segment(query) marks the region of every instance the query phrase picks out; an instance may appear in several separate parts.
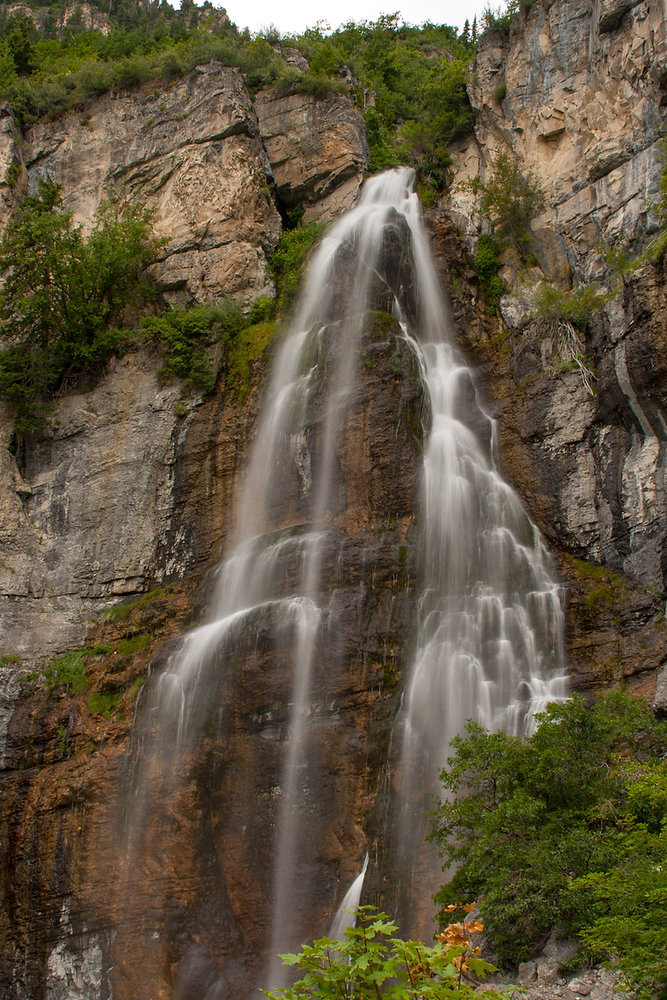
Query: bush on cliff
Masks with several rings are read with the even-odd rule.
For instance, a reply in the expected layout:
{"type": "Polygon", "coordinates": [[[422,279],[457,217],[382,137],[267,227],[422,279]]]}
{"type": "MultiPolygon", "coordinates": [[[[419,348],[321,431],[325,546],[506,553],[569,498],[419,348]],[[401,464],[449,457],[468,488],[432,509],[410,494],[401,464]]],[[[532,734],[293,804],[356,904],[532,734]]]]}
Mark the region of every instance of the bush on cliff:
{"type": "Polygon", "coordinates": [[[667,996],[667,942],[663,934],[667,912],[667,722],[657,722],[644,702],[614,691],[588,709],[582,697],[548,707],[534,733],[525,741],[502,732],[490,733],[469,722],[466,735],[452,741],[454,754],[441,778],[450,798],[433,812],[433,835],[447,864],[458,864],[455,874],[435,897],[444,908],[462,898],[479,898],[481,914],[491,943],[502,964],[519,964],[540,949],[556,925],[581,938],[582,958],[613,959],[629,984],[644,999],[667,996]]]}
{"type": "Polygon", "coordinates": [[[467,67],[474,54],[474,45],[467,36],[446,25],[426,24],[420,28],[400,23],[398,14],[382,15],[376,22],[349,23],[326,36],[318,28],[309,30],[293,41],[310,60],[311,71],[334,78],[347,77],[351,95],[364,116],[369,142],[369,169],[373,172],[407,163],[415,167],[427,198],[445,187],[449,162],[448,145],[472,130],[474,114],[466,92],[467,67]]]}
{"type": "Polygon", "coordinates": [[[520,170],[518,162],[506,153],[501,153],[497,158],[492,176],[484,183],[478,183],[477,187],[481,194],[481,211],[493,224],[495,237],[500,248],[514,247],[524,260],[527,256],[532,236],[531,231],[531,220],[544,206],[545,200],[534,176],[530,173],[524,175],[520,170]]]}
{"type": "Polygon", "coordinates": [[[86,238],[80,228],[73,225],[72,213],[63,211],[59,187],[49,179],[40,180],[37,194],[26,197],[9,223],[0,242],[0,272],[5,276],[0,301],[0,391],[16,413],[16,428],[20,433],[43,423],[49,402],[56,394],[96,378],[110,357],[121,350],[128,337],[116,328],[129,309],[142,306],[153,293],[142,277],[148,265],[154,261],[160,244],[151,234],[150,214],[143,209],[106,204],[98,211],[91,234],[86,238]]]}

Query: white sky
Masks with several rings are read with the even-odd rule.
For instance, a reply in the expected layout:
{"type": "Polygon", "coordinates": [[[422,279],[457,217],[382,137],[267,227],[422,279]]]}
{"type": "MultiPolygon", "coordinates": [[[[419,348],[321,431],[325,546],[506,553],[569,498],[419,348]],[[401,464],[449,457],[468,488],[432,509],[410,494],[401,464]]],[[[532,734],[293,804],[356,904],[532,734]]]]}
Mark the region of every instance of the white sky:
{"type": "MultiPolygon", "coordinates": [[[[427,21],[452,25],[462,29],[466,18],[471,22],[476,14],[480,23],[482,11],[489,5],[488,0],[412,0],[402,5],[396,0],[371,0],[279,0],[214,0],[215,6],[222,6],[240,30],[247,26],[253,33],[274,24],[283,34],[303,32],[307,27],[315,27],[319,21],[325,22],[333,29],[349,21],[359,22],[377,20],[380,15],[399,12],[403,22],[417,25],[427,21]]],[[[493,8],[500,5],[499,1],[490,3],[493,8]]]]}

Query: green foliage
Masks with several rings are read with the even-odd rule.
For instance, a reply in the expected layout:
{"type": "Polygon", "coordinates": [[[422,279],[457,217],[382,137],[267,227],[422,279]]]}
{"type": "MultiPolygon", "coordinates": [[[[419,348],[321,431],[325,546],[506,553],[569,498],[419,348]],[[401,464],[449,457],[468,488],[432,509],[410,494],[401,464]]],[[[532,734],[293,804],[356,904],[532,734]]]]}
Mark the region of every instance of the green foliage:
{"type": "Polygon", "coordinates": [[[481,205],[482,213],[491,220],[499,247],[515,247],[523,259],[527,256],[531,240],[531,219],[544,206],[544,197],[535,179],[532,174],[522,175],[517,162],[504,152],[497,157],[493,174],[487,182],[479,185],[482,194],[481,205]]]}
{"type": "Polygon", "coordinates": [[[92,692],[88,699],[88,707],[91,713],[100,715],[105,718],[109,718],[114,710],[119,704],[122,698],[122,692],[92,692]]]}
{"type": "Polygon", "coordinates": [[[72,696],[79,696],[85,693],[89,686],[89,682],[85,672],[86,662],[86,650],[77,650],[63,655],[50,661],[41,672],[49,696],[57,688],[65,688],[72,696]]]}
{"type": "Polygon", "coordinates": [[[141,321],[142,336],[160,346],[165,360],[158,373],[164,379],[182,378],[184,392],[191,389],[210,392],[215,384],[222,355],[221,351],[216,349],[216,345],[224,345],[237,336],[247,323],[238,304],[230,301],[218,306],[196,306],[189,309],[176,308],[168,311],[160,317],[146,317],[141,321]]]}
{"type": "Polygon", "coordinates": [[[278,326],[274,321],[253,324],[245,329],[242,336],[238,338],[232,346],[228,358],[228,384],[235,392],[239,402],[244,402],[250,392],[251,385],[250,380],[252,362],[259,357],[276,337],[278,326]]]}
{"type": "Polygon", "coordinates": [[[607,567],[593,564],[581,559],[570,559],[575,577],[586,585],[584,604],[591,618],[596,618],[599,612],[605,610],[616,609],[620,601],[626,599],[628,595],[628,589],[626,581],[618,574],[607,567]]]}
{"type": "Polygon", "coordinates": [[[429,24],[417,29],[400,23],[398,14],[382,15],[376,22],[350,23],[324,37],[319,30],[309,30],[294,41],[311,61],[310,72],[339,82],[344,72],[352,81],[352,95],[364,115],[369,143],[369,168],[371,172],[406,164],[414,166],[425,191],[438,192],[446,184],[449,161],[448,144],[472,131],[473,113],[466,92],[467,67],[474,54],[474,46],[469,35],[458,37],[454,28],[429,24]]]}
{"type": "Polygon", "coordinates": [[[494,9],[489,6],[485,7],[482,13],[482,17],[483,33],[490,33],[509,34],[511,26],[511,18],[512,12],[508,6],[505,10],[501,8],[494,9]]]}
{"type": "Polygon", "coordinates": [[[365,116],[369,138],[371,171],[413,162],[425,191],[437,194],[447,181],[448,144],[472,131],[473,113],[466,92],[467,67],[474,55],[476,27],[459,34],[450,26],[427,24],[419,28],[400,23],[398,14],[382,15],[376,22],[349,23],[325,37],[318,28],[286,41],[300,48],[311,63],[305,75],[288,65],[279,50],[280,39],[275,31],[253,38],[207,7],[190,4],[176,12],[167,4],[140,5],[121,0],[102,12],[110,17],[112,30],[105,34],[98,30],[86,31],[71,18],[67,30],[56,32],[54,17],[38,32],[29,18],[0,18],[0,99],[8,100],[22,124],[58,116],[111,90],[134,88],[148,83],[167,84],[212,59],[241,70],[251,91],[272,85],[285,92],[307,92],[321,97],[329,93],[349,92],[365,116]],[[410,129],[418,123],[430,140],[428,154],[416,153],[410,129]]]}
{"type": "Polygon", "coordinates": [[[135,610],[145,608],[150,606],[155,602],[164,598],[170,593],[170,587],[159,587],[147,592],[132,602],[117,604],[104,613],[104,618],[114,623],[118,623],[127,621],[135,610]]]}
{"type": "Polygon", "coordinates": [[[143,5],[120,2],[111,11],[112,30],[105,34],[98,30],[72,30],[72,21],[66,31],[57,32],[47,25],[38,33],[30,20],[0,19],[0,97],[9,101],[24,125],[43,117],[56,117],[67,110],[111,89],[128,89],[147,83],[169,82],[189,72],[197,65],[216,59],[224,65],[239,66],[244,73],[252,90],[269,84],[284,70],[285,62],[265,40],[238,33],[237,28],[214,10],[191,6],[190,10],[175,11],[168,4],[152,5],[147,10],[143,5]]]}
{"type": "Polygon", "coordinates": [[[15,410],[18,432],[42,425],[49,401],[60,391],[96,379],[112,354],[122,351],[128,336],[113,327],[130,307],[137,307],[152,294],[141,278],[145,269],[155,258],[159,243],[150,235],[150,215],[143,209],[105,204],[99,211],[89,238],[72,225],[71,213],[63,212],[59,189],[50,179],[40,180],[38,194],[26,197],[10,221],[0,241],[0,270],[5,278],[0,298],[0,336],[6,345],[0,352],[0,392],[15,410]]]}
{"type": "Polygon", "coordinates": [[[480,910],[492,945],[502,963],[519,964],[538,950],[556,924],[600,951],[617,953],[620,968],[643,989],[667,974],[667,965],[660,957],[643,979],[637,956],[643,946],[641,935],[622,942],[617,923],[607,924],[607,896],[627,878],[631,910],[625,911],[624,893],[614,903],[618,914],[664,906],[664,894],[644,899],[646,865],[633,854],[632,845],[644,844],[648,866],[664,853],[667,796],[664,792],[667,723],[657,722],[644,702],[615,691],[588,708],[580,695],[563,704],[549,706],[533,735],[524,741],[501,732],[489,733],[469,722],[466,735],[454,739],[450,769],[441,773],[445,789],[455,798],[440,805],[433,814],[433,835],[446,862],[459,864],[451,881],[439,891],[436,900],[444,906],[461,898],[480,898],[480,910]],[[584,883],[592,892],[581,892],[584,883]]]}
{"type": "Polygon", "coordinates": [[[572,290],[562,291],[547,283],[542,283],[538,289],[535,301],[535,313],[538,318],[552,324],[564,321],[569,322],[577,329],[582,332],[586,331],[591,317],[594,313],[598,312],[609,299],[609,294],[602,292],[596,285],[584,285],[572,290]]]}
{"type": "Polygon", "coordinates": [[[12,654],[4,654],[0,656],[0,667],[10,666],[19,664],[22,662],[20,657],[12,654]]]}
{"type": "Polygon", "coordinates": [[[269,261],[269,270],[276,286],[276,306],[278,313],[283,314],[290,308],[296,296],[305,262],[316,241],[322,236],[326,229],[326,223],[314,222],[291,229],[284,229],[269,261]]]}
{"type": "Polygon", "coordinates": [[[128,690],[128,699],[131,705],[133,704],[139,692],[146,682],[147,678],[143,675],[136,678],[136,679],[128,690]]]}
{"type": "Polygon", "coordinates": [[[487,5],[483,11],[482,17],[483,33],[497,33],[505,35],[509,35],[516,16],[520,14],[526,15],[538,1],[536,0],[508,0],[504,9],[501,7],[494,9],[487,5]]]}
{"type": "Polygon", "coordinates": [[[474,258],[474,262],[480,281],[482,297],[487,310],[492,315],[496,314],[500,299],[504,293],[504,284],[498,273],[501,265],[495,240],[491,235],[482,233],[479,238],[477,251],[474,258]]]}
{"type": "Polygon", "coordinates": [[[630,767],[627,776],[628,796],[636,819],[619,837],[617,860],[612,871],[589,874],[573,882],[573,892],[580,893],[590,900],[590,916],[588,925],[581,932],[584,942],[593,953],[614,956],[628,988],[636,991],[640,1000],[653,1000],[667,997],[667,936],[665,932],[667,912],[667,826],[667,760],[656,764],[630,767]]]}
{"type": "MultiPolygon", "coordinates": [[[[446,948],[440,943],[430,947],[420,942],[404,940],[395,936],[398,926],[384,914],[369,907],[361,907],[357,912],[357,926],[346,929],[343,941],[334,941],[325,937],[317,940],[310,946],[304,946],[299,954],[280,955],[286,965],[299,967],[301,978],[290,987],[275,991],[262,991],[269,1000],[305,1000],[309,998],[330,998],[334,1000],[351,996],[358,1000],[385,998],[393,1000],[467,1000],[473,996],[473,987],[467,983],[456,963],[464,951],[464,946],[446,948]]],[[[482,976],[493,967],[479,958],[470,957],[465,964],[474,974],[482,976]]],[[[497,991],[485,991],[494,1000],[503,995],[497,991]]]]}
{"type": "Polygon", "coordinates": [[[143,650],[154,641],[155,636],[149,633],[144,633],[137,635],[120,639],[115,645],[115,651],[122,656],[127,656],[143,650]]]}

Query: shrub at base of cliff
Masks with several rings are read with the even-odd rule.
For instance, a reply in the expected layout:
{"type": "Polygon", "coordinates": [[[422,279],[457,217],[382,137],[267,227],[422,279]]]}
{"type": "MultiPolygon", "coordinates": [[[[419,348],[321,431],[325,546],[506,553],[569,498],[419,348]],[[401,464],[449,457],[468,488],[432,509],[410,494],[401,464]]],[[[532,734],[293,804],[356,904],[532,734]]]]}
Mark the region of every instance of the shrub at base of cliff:
{"type": "Polygon", "coordinates": [[[541,949],[555,925],[582,940],[581,960],[609,958],[641,997],[664,996],[667,989],[667,945],[662,937],[667,913],[667,867],[664,863],[667,832],[667,723],[657,722],[644,702],[617,692],[604,697],[589,710],[580,695],[565,704],[549,705],[533,735],[524,741],[503,732],[489,733],[469,722],[466,736],[453,740],[454,756],[442,777],[445,789],[456,798],[439,806],[433,816],[433,835],[447,864],[459,864],[451,882],[440,890],[435,900],[445,907],[461,898],[479,898],[482,917],[492,947],[502,964],[517,965],[541,949]]]}
{"type": "Polygon", "coordinates": [[[0,295],[0,392],[14,409],[19,433],[43,424],[50,400],[58,393],[95,380],[110,357],[123,349],[128,336],[115,328],[128,308],[137,308],[153,295],[141,277],[147,267],[154,261],[160,244],[151,234],[149,212],[133,207],[122,209],[108,203],[99,210],[91,236],[84,238],[81,229],[72,227],[72,213],[63,212],[58,185],[49,180],[40,180],[38,194],[25,198],[5,230],[0,243],[0,270],[6,279],[0,295]]]}
{"type": "MultiPolygon", "coordinates": [[[[269,1000],[306,1000],[310,998],[330,998],[336,1000],[347,997],[372,1000],[382,997],[404,1000],[471,1000],[477,982],[472,980],[469,974],[483,977],[494,968],[475,955],[469,947],[469,935],[463,935],[464,942],[445,948],[442,940],[434,946],[395,937],[397,926],[387,915],[365,905],[356,911],[357,926],[347,928],[342,940],[319,939],[298,954],[280,955],[285,965],[298,967],[303,975],[293,986],[275,991],[262,991],[269,1000]]],[[[484,995],[492,1000],[499,1000],[509,994],[496,990],[485,990],[484,995]]]]}

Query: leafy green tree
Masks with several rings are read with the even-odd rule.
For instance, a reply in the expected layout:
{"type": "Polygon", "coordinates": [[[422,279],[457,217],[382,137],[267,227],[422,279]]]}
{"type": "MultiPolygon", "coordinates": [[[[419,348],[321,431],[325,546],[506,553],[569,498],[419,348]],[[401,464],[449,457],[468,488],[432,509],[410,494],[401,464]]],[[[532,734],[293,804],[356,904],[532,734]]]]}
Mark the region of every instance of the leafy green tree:
{"type": "Polygon", "coordinates": [[[643,911],[651,915],[645,923],[665,926],[665,886],[658,859],[664,857],[667,803],[664,754],[667,749],[667,723],[657,722],[644,702],[615,691],[588,709],[581,695],[546,709],[533,736],[523,741],[502,732],[488,733],[473,723],[451,744],[455,753],[441,779],[450,798],[435,810],[432,830],[446,863],[458,866],[450,882],[435,897],[445,907],[461,898],[478,898],[486,931],[500,961],[517,965],[541,948],[554,926],[561,924],[599,954],[617,954],[619,966],[633,983],[648,988],[667,974],[664,948],[655,951],[656,961],[645,976],[639,956],[650,936],[642,938],[642,921],[636,923],[634,937],[627,927],[643,911]],[[614,906],[609,910],[609,898],[616,893],[614,906]],[[641,857],[634,849],[642,843],[641,857]],[[656,894],[648,893],[651,881],[656,894]]]}
{"type": "Polygon", "coordinates": [[[34,67],[33,64],[34,50],[31,37],[35,32],[34,26],[31,20],[25,17],[15,19],[7,39],[7,46],[17,74],[25,75],[31,72],[34,67]]]}
{"type": "Polygon", "coordinates": [[[501,264],[498,254],[496,243],[493,237],[489,234],[482,233],[479,238],[477,251],[474,258],[474,262],[480,281],[482,297],[487,310],[491,315],[495,315],[501,298],[504,293],[505,287],[502,279],[499,275],[501,264]]]}
{"type": "Polygon", "coordinates": [[[153,295],[143,278],[146,267],[155,260],[160,243],[150,234],[150,213],[143,209],[105,204],[98,212],[92,232],[86,239],[80,228],[73,226],[71,213],[63,211],[59,187],[49,179],[39,181],[38,193],[24,198],[0,240],[0,272],[5,276],[0,300],[0,391],[16,411],[16,427],[19,432],[41,425],[50,399],[58,392],[97,376],[110,356],[119,350],[127,337],[114,328],[132,307],[136,308],[153,295]]]}
{"type": "MultiPolygon", "coordinates": [[[[348,928],[342,941],[334,941],[326,937],[317,940],[310,946],[304,946],[299,954],[280,955],[286,965],[299,967],[303,975],[293,986],[275,991],[263,991],[268,1000],[306,1000],[310,998],[329,998],[337,1000],[353,997],[357,1000],[411,1000],[469,1000],[473,995],[473,986],[462,966],[466,944],[446,948],[441,942],[433,946],[396,937],[397,925],[384,914],[371,907],[361,907],[357,913],[357,926],[348,928]]],[[[467,954],[465,968],[474,975],[482,977],[494,968],[481,959],[467,954]]],[[[502,991],[485,991],[485,996],[495,1000],[503,996],[502,991]]]]}
{"type": "Polygon", "coordinates": [[[489,218],[493,224],[497,241],[502,246],[514,246],[524,258],[529,248],[531,239],[531,219],[544,207],[544,197],[533,174],[522,174],[517,161],[505,153],[501,153],[497,158],[492,176],[486,183],[480,186],[482,194],[481,206],[483,214],[489,218]]]}
{"type": "Polygon", "coordinates": [[[625,763],[629,813],[619,831],[617,860],[613,868],[605,872],[593,872],[573,882],[572,891],[588,900],[590,909],[589,919],[581,931],[581,938],[593,953],[611,955],[629,987],[643,1000],[665,1000],[667,996],[667,829],[667,760],[663,759],[650,765],[625,763]]]}

